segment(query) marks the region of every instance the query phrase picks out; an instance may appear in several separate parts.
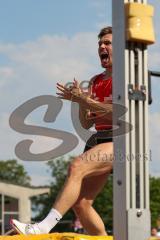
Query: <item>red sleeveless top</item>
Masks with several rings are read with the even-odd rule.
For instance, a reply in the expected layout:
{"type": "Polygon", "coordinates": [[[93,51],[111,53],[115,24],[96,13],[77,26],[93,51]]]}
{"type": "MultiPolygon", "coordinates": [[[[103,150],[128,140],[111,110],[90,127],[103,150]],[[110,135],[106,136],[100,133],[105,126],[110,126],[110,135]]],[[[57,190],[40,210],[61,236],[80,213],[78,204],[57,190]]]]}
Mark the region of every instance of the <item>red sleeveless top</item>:
{"type": "MultiPolygon", "coordinates": [[[[102,74],[97,75],[93,81],[92,84],[91,88],[92,96],[93,99],[100,102],[112,102],[112,77],[110,77],[106,79],[104,77],[104,73],[100,73],[102,74]]],[[[105,130],[112,129],[112,127],[111,123],[107,123],[105,119],[105,122],[103,119],[102,121],[98,120],[98,124],[97,122],[95,125],[96,130],[105,130]]]]}

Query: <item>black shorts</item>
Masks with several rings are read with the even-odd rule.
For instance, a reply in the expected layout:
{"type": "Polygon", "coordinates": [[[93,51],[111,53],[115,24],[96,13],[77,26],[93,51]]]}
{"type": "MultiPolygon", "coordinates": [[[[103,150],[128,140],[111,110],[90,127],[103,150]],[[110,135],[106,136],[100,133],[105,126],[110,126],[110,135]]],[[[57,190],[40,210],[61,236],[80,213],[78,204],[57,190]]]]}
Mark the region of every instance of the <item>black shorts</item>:
{"type": "Polygon", "coordinates": [[[94,134],[87,140],[84,150],[84,152],[88,151],[88,150],[97,145],[102,143],[111,142],[113,141],[112,136],[112,129],[110,130],[96,131],[98,132],[94,134]]]}

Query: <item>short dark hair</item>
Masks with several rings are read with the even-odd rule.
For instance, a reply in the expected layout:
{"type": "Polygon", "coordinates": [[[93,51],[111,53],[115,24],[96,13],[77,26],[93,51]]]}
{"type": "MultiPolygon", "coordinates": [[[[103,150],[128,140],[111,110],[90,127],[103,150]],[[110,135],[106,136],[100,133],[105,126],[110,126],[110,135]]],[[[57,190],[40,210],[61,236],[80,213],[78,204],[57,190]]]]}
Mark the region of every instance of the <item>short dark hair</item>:
{"type": "Polygon", "coordinates": [[[110,26],[106,27],[105,27],[101,29],[98,35],[98,37],[99,39],[103,37],[104,35],[108,34],[112,34],[112,27],[110,26]]]}

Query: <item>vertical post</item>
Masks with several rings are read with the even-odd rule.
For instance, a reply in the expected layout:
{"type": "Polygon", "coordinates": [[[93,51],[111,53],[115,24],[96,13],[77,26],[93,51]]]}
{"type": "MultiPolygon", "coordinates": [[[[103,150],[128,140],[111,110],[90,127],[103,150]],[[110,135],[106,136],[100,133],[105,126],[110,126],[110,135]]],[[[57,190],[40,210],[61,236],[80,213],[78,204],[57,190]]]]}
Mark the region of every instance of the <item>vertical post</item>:
{"type": "Polygon", "coordinates": [[[2,192],[2,233],[0,234],[4,235],[5,231],[5,221],[4,223],[5,219],[4,213],[5,209],[5,206],[4,195],[2,192]]]}
{"type": "Polygon", "coordinates": [[[22,196],[19,200],[19,220],[22,222],[30,222],[31,218],[31,201],[28,196],[23,196],[23,199],[22,196]]]}
{"type": "MultiPolygon", "coordinates": [[[[120,136],[114,136],[114,208],[114,234],[115,240],[133,240],[138,239],[145,240],[149,238],[150,234],[150,222],[149,199],[149,171],[148,167],[149,161],[148,134],[148,82],[147,59],[147,48],[143,43],[127,42],[125,36],[125,3],[132,2],[146,3],[146,0],[113,0],[112,6],[113,26],[113,102],[122,105],[128,109],[128,110],[122,118],[126,122],[132,123],[132,131],[126,133],[127,129],[124,128],[124,134],[120,136]],[[144,98],[139,98],[142,94],[144,98]]],[[[116,107],[113,105],[113,125],[120,126],[116,117],[116,107]]]]}

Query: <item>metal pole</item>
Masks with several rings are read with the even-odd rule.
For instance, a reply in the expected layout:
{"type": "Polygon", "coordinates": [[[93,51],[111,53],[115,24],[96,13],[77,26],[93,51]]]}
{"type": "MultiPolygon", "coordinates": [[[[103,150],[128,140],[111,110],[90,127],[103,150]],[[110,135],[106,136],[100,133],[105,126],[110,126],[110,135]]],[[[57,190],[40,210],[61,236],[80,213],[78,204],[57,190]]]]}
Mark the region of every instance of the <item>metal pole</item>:
{"type": "MultiPolygon", "coordinates": [[[[148,81],[147,58],[147,48],[143,43],[127,42],[125,38],[125,14],[124,7],[125,3],[132,2],[146,3],[145,0],[134,1],[132,0],[113,0],[112,11],[113,9],[113,93],[113,102],[125,106],[128,110],[123,117],[123,120],[132,124],[133,129],[129,133],[125,133],[126,129],[124,129],[124,134],[120,136],[114,136],[114,201],[114,234],[115,240],[133,240],[138,239],[145,240],[149,238],[150,234],[150,222],[149,199],[149,167],[148,128],[148,81]]],[[[113,105],[113,120],[115,126],[119,124],[116,118],[115,108],[113,105]]]]}

